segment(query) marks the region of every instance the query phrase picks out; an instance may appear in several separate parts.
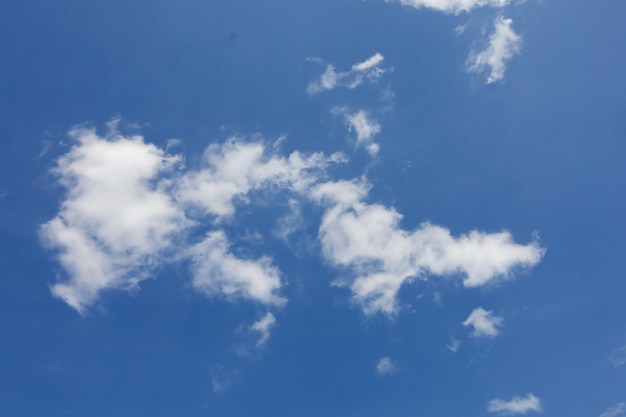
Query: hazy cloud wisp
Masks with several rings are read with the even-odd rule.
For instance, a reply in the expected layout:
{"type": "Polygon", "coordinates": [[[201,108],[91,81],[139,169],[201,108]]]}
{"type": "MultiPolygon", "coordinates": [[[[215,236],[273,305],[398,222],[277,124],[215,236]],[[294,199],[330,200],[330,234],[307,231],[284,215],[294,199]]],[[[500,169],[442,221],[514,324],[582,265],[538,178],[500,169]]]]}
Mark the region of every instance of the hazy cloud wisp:
{"type": "MultiPolygon", "coordinates": [[[[365,61],[354,64],[349,71],[338,72],[332,64],[327,64],[325,72],[317,79],[313,81],[307,86],[306,90],[309,95],[314,95],[340,87],[352,89],[357,87],[365,82],[374,83],[389,70],[380,66],[384,59],[383,54],[377,53],[365,61]]],[[[323,62],[320,58],[310,58],[309,61],[319,62],[323,62]]]]}
{"type": "Polygon", "coordinates": [[[495,19],[494,24],[494,32],[490,34],[488,46],[484,49],[478,51],[472,50],[466,60],[466,68],[468,72],[479,74],[488,73],[486,83],[489,84],[503,80],[505,74],[507,62],[515,55],[521,52],[522,37],[515,32],[512,27],[513,21],[509,18],[506,19],[500,16],[495,19]]]}
{"type": "Polygon", "coordinates": [[[512,414],[525,414],[531,411],[538,412],[542,412],[541,399],[529,393],[526,397],[515,397],[509,401],[498,399],[494,399],[489,401],[487,409],[490,412],[494,412],[512,414]]]}

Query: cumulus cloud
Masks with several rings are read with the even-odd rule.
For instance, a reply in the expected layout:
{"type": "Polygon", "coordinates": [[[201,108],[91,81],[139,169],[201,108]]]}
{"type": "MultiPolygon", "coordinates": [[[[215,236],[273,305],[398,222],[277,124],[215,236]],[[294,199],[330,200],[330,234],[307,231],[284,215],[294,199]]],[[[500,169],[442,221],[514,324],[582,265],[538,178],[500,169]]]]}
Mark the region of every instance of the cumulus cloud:
{"type": "Polygon", "coordinates": [[[626,365],[626,345],[620,348],[613,350],[609,356],[609,362],[615,366],[616,367],[620,367],[624,365],[626,365]]]}
{"type": "Polygon", "coordinates": [[[365,148],[371,156],[376,156],[379,150],[379,144],[374,142],[374,137],[381,131],[381,126],[371,117],[367,111],[363,110],[359,110],[355,112],[351,112],[346,108],[339,107],[331,109],[331,113],[342,116],[350,132],[354,132],[356,139],[356,146],[365,148]]]}
{"type": "Polygon", "coordinates": [[[474,309],[467,319],[463,322],[463,326],[471,326],[474,328],[472,335],[476,337],[496,337],[499,333],[499,328],[503,322],[503,318],[493,315],[493,311],[487,311],[479,307],[479,308],[474,309]]]}
{"type": "Polygon", "coordinates": [[[230,244],[224,232],[203,219],[208,215],[214,220],[233,215],[236,205],[246,203],[249,194],[256,191],[303,193],[324,175],[327,164],[344,161],[340,154],[326,156],[320,152],[306,156],[296,151],[285,157],[268,152],[263,142],[231,138],[223,144],[209,146],[205,153],[205,164],[198,170],[189,169],[183,172],[181,158],[144,141],[140,135],[125,137],[117,131],[118,120],[113,120],[106,135],[100,137],[93,128],[75,128],[68,133],[77,142],[67,154],[59,158],[53,171],[66,191],[57,216],[40,227],[40,238],[46,246],[55,251],[66,275],[50,288],[53,294],[81,313],[96,300],[101,292],[108,289],[134,289],[143,280],[150,277],[160,264],[175,260],[190,260],[194,288],[210,296],[222,296],[228,300],[243,298],[274,306],[282,305],[286,300],[278,294],[282,281],[277,267],[273,266],[269,256],[254,260],[239,258],[229,250],[230,244]],[[190,231],[207,226],[214,228],[199,242],[190,241],[190,231]]]}
{"type": "MultiPolygon", "coordinates": [[[[444,227],[425,223],[413,230],[403,229],[400,224],[402,217],[394,208],[367,202],[370,185],[365,179],[332,181],[328,179],[328,165],[346,161],[341,154],[302,154],[296,151],[285,157],[261,142],[235,138],[207,147],[200,169],[184,168],[180,158],[144,141],[141,136],[123,137],[112,124],[108,135],[100,136],[92,129],[76,128],[69,133],[77,142],[68,153],[60,158],[54,171],[66,191],[57,215],[40,228],[41,240],[56,252],[66,275],[52,287],[52,293],[80,312],[95,302],[102,290],[136,288],[141,280],[148,278],[163,262],[180,261],[189,262],[193,288],[208,296],[229,300],[246,299],[268,306],[281,307],[287,300],[280,293],[283,281],[280,271],[268,255],[253,259],[231,249],[231,242],[222,226],[224,219],[234,215],[236,208],[260,198],[266,204],[266,193],[285,193],[292,211],[278,226],[276,234],[286,240],[302,224],[300,206],[307,199],[320,207],[323,213],[318,232],[323,259],[343,272],[335,284],[349,286],[354,299],[368,315],[379,312],[393,316],[399,309],[397,294],[403,284],[432,275],[463,277],[464,287],[476,287],[512,277],[516,267],[531,267],[539,262],[545,252],[536,241],[523,245],[515,243],[508,232],[488,233],[474,231],[455,237],[444,227]]],[[[377,128],[370,122],[354,125],[358,135],[372,134],[377,128]]],[[[355,66],[358,71],[374,67],[379,60],[371,59],[355,66]]]]}
{"type": "Polygon", "coordinates": [[[409,6],[416,8],[427,8],[448,13],[452,13],[457,14],[463,12],[468,12],[474,8],[487,6],[497,8],[505,6],[509,3],[509,0],[398,0],[402,5],[409,6]]]}
{"type": "Polygon", "coordinates": [[[256,344],[257,347],[260,347],[266,343],[271,335],[271,329],[276,325],[276,320],[274,316],[270,311],[266,315],[256,322],[251,325],[250,329],[260,334],[260,336],[256,344]]]}
{"type": "Polygon", "coordinates": [[[542,412],[541,399],[529,393],[526,397],[515,397],[509,401],[498,399],[494,399],[489,401],[487,409],[490,412],[497,412],[511,414],[525,414],[531,411],[538,412],[542,412]]]}
{"type": "Polygon", "coordinates": [[[387,376],[393,374],[396,370],[396,366],[394,362],[388,357],[382,357],[378,362],[376,366],[376,370],[378,375],[383,376],[387,376]]]}
{"type": "Polygon", "coordinates": [[[108,288],[132,288],[149,276],[153,268],[159,264],[162,253],[172,247],[173,239],[190,224],[183,211],[172,199],[160,177],[174,168],[179,163],[180,157],[168,155],[154,145],[144,143],[142,136],[123,137],[112,127],[105,137],[99,137],[93,129],[81,128],[72,129],[68,134],[78,142],[68,153],[60,158],[54,171],[67,193],[57,215],[41,227],[40,236],[47,246],[57,251],[59,260],[70,279],[52,286],[52,293],[80,312],[97,298],[99,292],[108,288]]]}
{"type": "Polygon", "coordinates": [[[335,284],[350,286],[354,300],[361,305],[366,314],[381,312],[393,316],[398,310],[397,293],[402,285],[418,278],[426,279],[428,275],[459,275],[464,277],[463,284],[467,287],[476,287],[510,277],[515,267],[530,267],[538,263],[545,251],[534,241],[526,245],[515,244],[509,232],[485,233],[476,231],[454,238],[448,229],[425,222],[415,230],[405,230],[400,225],[403,216],[393,208],[365,202],[370,186],[365,180],[327,182],[318,184],[311,189],[310,198],[326,207],[319,230],[323,256],[332,265],[343,269],[346,276],[335,284]]]}
{"type": "Polygon", "coordinates": [[[507,62],[515,55],[521,52],[522,37],[515,32],[512,27],[513,22],[512,19],[499,16],[494,20],[494,29],[489,38],[489,42],[487,46],[484,50],[476,51],[472,50],[467,58],[466,65],[467,71],[478,74],[488,73],[486,83],[489,84],[502,80],[505,74],[507,62]]]}
{"type": "Polygon", "coordinates": [[[193,287],[209,296],[224,296],[229,299],[243,298],[256,301],[263,304],[279,306],[284,304],[286,300],[277,294],[281,286],[280,272],[272,263],[271,258],[265,257],[255,260],[243,259],[239,258],[229,251],[230,244],[222,230],[211,232],[200,242],[192,246],[188,251],[192,267],[192,281],[193,287]]]}
{"type": "Polygon", "coordinates": [[[626,403],[622,402],[620,402],[609,408],[606,411],[599,415],[599,417],[617,417],[626,414],[626,403]]]}
{"type": "Polygon", "coordinates": [[[329,163],[342,162],[343,158],[339,153],[328,157],[321,153],[305,156],[296,150],[287,157],[267,153],[266,146],[261,142],[247,142],[234,136],[223,144],[211,144],[204,154],[205,166],[200,170],[188,172],[178,180],[175,193],[177,199],[185,205],[201,209],[204,214],[218,217],[231,216],[235,211],[235,204],[245,202],[245,195],[252,191],[265,188],[274,189],[286,189],[301,193],[314,182],[329,163]]]}
{"type": "MultiPolygon", "coordinates": [[[[365,82],[374,83],[388,70],[380,66],[384,59],[383,54],[377,53],[365,61],[354,64],[349,71],[338,72],[332,64],[327,64],[326,69],[319,79],[313,81],[308,85],[306,90],[309,95],[313,95],[340,87],[352,89],[357,87],[365,82]]],[[[312,61],[323,62],[320,58],[313,58],[312,61]]]]}

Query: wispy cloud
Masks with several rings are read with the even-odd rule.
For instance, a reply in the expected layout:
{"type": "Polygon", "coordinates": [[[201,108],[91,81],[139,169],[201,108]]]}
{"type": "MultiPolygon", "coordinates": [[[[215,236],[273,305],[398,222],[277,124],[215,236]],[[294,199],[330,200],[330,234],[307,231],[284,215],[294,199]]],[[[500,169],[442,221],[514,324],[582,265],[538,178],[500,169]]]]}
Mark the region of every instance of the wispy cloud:
{"type": "Polygon", "coordinates": [[[513,22],[512,19],[499,16],[494,20],[494,31],[490,34],[488,44],[486,48],[478,51],[474,50],[470,52],[466,62],[466,68],[468,72],[479,74],[488,73],[486,83],[490,84],[504,79],[507,62],[515,55],[521,52],[522,37],[515,32],[512,27],[513,22]]]}
{"type": "Polygon", "coordinates": [[[397,293],[402,285],[418,278],[426,279],[430,275],[463,275],[465,287],[477,287],[510,276],[515,267],[531,267],[539,262],[545,252],[536,241],[526,245],[515,244],[509,232],[489,233],[474,231],[456,238],[446,228],[426,223],[414,230],[405,230],[400,227],[402,215],[393,208],[365,202],[371,186],[364,180],[358,180],[321,183],[311,188],[311,198],[326,207],[319,232],[323,255],[330,264],[347,270],[346,278],[336,281],[337,285],[346,285],[350,287],[355,301],[361,305],[366,314],[381,312],[393,316],[398,310],[397,293]]]}
{"type": "MultiPolygon", "coordinates": [[[[377,81],[383,74],[389,70],[381,67],[384,58],[382,54],[378,53],[364,61],[354,64],[349,71],[339,72],[332,64],[327,64],[325,72],[317,79],[308,84],[306,91],[310,95],[314,95],[340,87],[352,89],[357,87],[365,82],[373,83],[377,81]]],[[[324,61],[318,58],[310,58],[309,61],[319,62],[323,63],[324,61]]]]}
{"type": "Polygon", "coordinates": [[[383,376],[387,376],[392,374],[395,373],[396,369],[397,369],[395,363],[388,357],[382,357],[378,362],[376,366],[376,370],[378,375],[383,376]]]}
{"type": "Polygon", "coordinates": [[[626,365],[626,345],[614,350],[610,353],[610,354],[608,359],[611,364],[616,367],[620,367],[624,365],[626,365]]]}
{"type": "Polygon", "coordinates": [[[275,316],[269,311],[266,315],[256,322],[251,325],[250,329],[256,332],[260,335],[258,340],[255,346],[259,347],[263,346],[269,339],[271,335],[271,329],[275,326],[276,322],[275,316]]]}
{"type": "MultiPolygon", "coordinates": [[[[182,167],[181,156],[168,154],[154,145],[145,143],[142,136],[124,137],[112,125],[108,135],[100,136],[93,129],[79,128],[69,132],[77,143],[67,154],[59,158],[55,172],[66,192],[57,215],[40,228],[41,240],[55,250],[66,275],[52,287],[52,293],[80,312],[96,301],[104,289],[134,289],[161,264],[182,260],[189,263],[193,288],[208,296],[232,301],[242,299],[276,307],[282,306],[287,300],[281,293],[284,278],[270,256],[251,257],[230,251],[231,242],[223,225],[240,206],[252,204],[259,198],[267,205],[267,193],[279,194],[293,206],[290,216],[280,231],[286,239],[300,223],[299,203],[314,202],[323,212],[318,234],[324,259],[341,270],[343,277],[334,284],[349,286],[355,300],[368,315],[379,312],[393,316],[399,309],[397,294],[402,285],[433,275],[463,277],[464,287],[475,287],[512,277],[516,267],[531,267],[540,261],[544,252],[536,240],[524,245],[515,243],[508,232],[488,233],[476,231],[455,237],[444,227],[426,223],[411,231],[400,227],[402,216],[392,207],[366,202],[371,186],[364,178],[334,181],[329,179],[327,166],[346,161],[342,154],[304,153],[295,151],[285,157],[261,141],[249,141],[236,137],[207,148],[202,166],[197,169],[182,167]]],[[[358,69],[374,66],[373,61],[359,64],[358,69]]]]}
{"type": "Polygon", "coordinates": [[[375,137],[381,130],[381,125],[376,122],[367,111],[363,110],[352,112],[348,109],[344,107],[336,107],[331,109],[331,113],[342,116],[350,132],[354,132],[356,141],[356,146],[365,148],[371,156],[376,156],[380,148],[379,144],[373,141],[375,137]]]}
{"type": "Polygon", "coordinates": [[[509,0],[398,0],[402,5],[409,6],[416,8],[427,8],[448,13],[453,13],[457,14],[463,12],[468,12],[474,8],[487,6],[497,8],[505,6],[509,4],[509,0]]]}
{"type": "Polygon", "coordinates": [[[620,402],[609,408],[606,411],[599,415],[599,417],[617,417],[626,414],[626,403],[622,402],[620,402]]]}
{"type": "Polygon", "coordinates": [[[479,308],[474,309],[467,319],[463,322],[463,326],[471,326],[474,328],[472,335],[476,337],[496,337],[499,333],[499,327],[501,327],[503,322],[503,318],[493,315],[493,311],[487,311],[479,307],[479,308]]]}
{"type": "Polygon", "coordinates": [[[266,145],[261,142],[249,142],[237,137],[232,137],[223,144],[213,144],[208,147],[204,156],[205,165],[201,169],[188,171],[175,182],[175,198],[184,205],[201,210],[207,216],[226,217],[234,215],[236,205],[245,203],[245,195],[253,191],[264,189],[283,189],[301,192],[312,184],[329,164],[342,161],[342,157],[338,154],[326,156],[320,152],[305,156],[296,151],[287,157],[268,153],[266,145]]]}
{"type": "Polygon", "coordinates": [[[286,157],[269,153],[262,142],[248,142],[235,137],[220,145],[210,145],[205,154],[206,164],[199,170],[183,170],[180,156],[169,154],[137,135],[126,137],[117,132],[117,121],[113,120],[106,135],[100,137],[94,129],[76,128],[68,133],[77,142],[67,154],[59,158],[53,172],[66,191],[58,213],[53,219],[41,226],[40,235],[42,242],[57,253],[60,262],[67,275],[51,287],[52,293],[81,313],[106,289],[134,289],[143,280],[150,277],[157,266],[175,260],[190,259],[194,288],[208,295],[231,299],[244,298],[270,305],[282,305],[285,299],[278,294],[281,284],[280,273],[267,256],[257,259],[240,259],[229,251],[229,242],[224,231],[216,227],[216,221],[233,214],[236,206],[247,202],[246,195],[255,190],[282,191],[302,193],[323,176],[326,166],[343,160],[339,154],[328,156],[318,153],[307,155],[295,152],[286,157]],[[211,229],[201,241],[195,242],[188,236],[192,230],[207,226],[211,229]]]}
{"type": "Polygon", "coordinates": [[[498,399],[494,399],[489,401],[487,409],[490,412],[494,412],[510,414],[525,414],[531,411],[538,412],[542,412],[542,407],[540,398],[537,397],[532,394],[529,394],[525,397],[515,397],[509,401],[498,399]]]}
{"type": "Polygon", "coordinates": [[[451,352],[456,353],[459,349],[461,345],[461,342],[453,338],[450,343],[450,344],[446,346],[451,352]]]}

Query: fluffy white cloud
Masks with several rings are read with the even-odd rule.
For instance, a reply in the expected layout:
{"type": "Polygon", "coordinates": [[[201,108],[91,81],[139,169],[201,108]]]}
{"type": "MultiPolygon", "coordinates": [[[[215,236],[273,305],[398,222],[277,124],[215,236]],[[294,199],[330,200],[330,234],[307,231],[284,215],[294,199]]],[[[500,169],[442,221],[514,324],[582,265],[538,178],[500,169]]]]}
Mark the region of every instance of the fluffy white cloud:
{"type": "Polygon", "coordinates": [[[402,5],[409,6],[416,8],[427,8],[448,13],[453,13],[457,14],[463,12],[469,12],[472,8],[488,6],[496,8],[506,6],[509,2],[509,0],[398,0],[402,5]]]}
{"type": "Polygon", "coordinates": [[[474,330],[472,334],[476,337],[496,337],[499,333],[499,328],[503,322],[503,318],[493,315],[493,311],[487,311],[479,307],[479,308],[474,309],[467,319],[463,322],[463,326],[472,326],[474,330]]]}
{"type": "Polygon", "coordinates": [[[377,154],[380,148],[378,144],[374,142],[374,137],[380,132],[381,128],[380,124],[373,120],[367,111],[363,110],[359,110],[355,112],[351,112],[346,108],[342,107],[332,108],[331,113],[342,116],[349,130],[356,135],[356,147],[364,147],[373,157],[377,154]]]}
{"type": "Polygon", "coordinates": [[[388,357],[382,357],[378,362],[376,366],[376,370],[378,374],[378,375],[385,376],[393,374],[396,370],[396,366],[394,362],[388,357]]]}
{"type": "Polygon", "coordinates": [[[296,151],[287,157],[276,155],[268,155],[265,145],[261,142],[246,142],[234,136],[223,144],[214,144],[208,147],[205,153],[206,166],[199,170],[188,172],[178,181],[175,194],[184,205],[199,208],[207,215],[219,216],[231,216],[235,211],[235,204],[244,202],[247,193],[264,188],[275,189],[287,189],[297,192],[302,192],[315,182],[329,163],[342,162],[343,158],[339,153],[328,157],[321,153],[305,156],[296,151]]]}
{"type": "Polygon", "coordinates": [[[271,335],[271,329],[275,326],[276,322],[274,315],[269,311],[266,315],[252,325],[251,324],[250,329],[260,334],[259,340],[257,342],[257,348],[265,344],[271,335]]]}
{"type": "Polygon", "coordinates": [[[489,73],[486,83],[488,84],[503,80],[507,62],[515,55],[521,52],[522,37],[516,33],[512,28],[513,21],[509,18],[506,19],[500,16],[495,19],[494,24],[494,29],[489,38],[489,44],[484,50],[476,51],[471,51],[467,59],[466,64],[467,71],[479,74],[485,72],[489,73]]]}
{"type": "Polygon", "coordinates": [[[609,356],[609,362],[613,364],[616,367],[620,367],[624,365],[626,365],[626,345],[620,348],[613,350],[609,356]]]}
{"type": "Polygon", "coordinates": [[[510,414],[525,414],[531,411],[538,412],[542,412],[541,399],[529,393],[526,397],[515,397],[509,401],[498,399],[494,399],[489,401],[487,409],[490,412],[500,412],[510,414]]]}
{"type": "Polygon", "coordinates": [[[255,260],[237,258],[229,249],[230,244],[223,231],[212,231],[202,241],[189,248],[187,255],[191,260],[193,278],[192,281],[193,287],[209,296],[224,296],[231,300],[239,298],[253,300],[263,304],[281,306],[287,301],[277,294],[281,286],[280,271],[271,264],[271,258],[265,257],[255,260]]]}
{"type": "Polygon", "coordinates": [[[622,402],[620,402],[611,407],[601,414],[600,413],[599,417],[617,417],[626,414],[626,403],[622,402]]]}
{"type": "Polygon", "coordinates": [[[366,314],[380,312],[391,315],[398,311],[397,293],[402,285],[419,277],[425,279],[428,274],[441,275],[463,275],[465,287],[476,287],[511,276],[514,267],[530,267],[538,263],[545,252],[536,241],[526,245],[515,244],[507,231],[490,234],[474,231],[456,238],[445,228],[427,223],[410,232],[399,227],[402,216],[393,208],[365,202],[370,186],[365,180],[321,183],[313,187],[309,197],[326,207],[319,232],[323,255],[329,264],[346,269],[347,276],[337,281],[337,285],[350,285],[355,301],[360,304],[366,314]]]}
{"type": "MultiPolygon", "coordinates": [[[[397,293],[403,284],[432,275],[460,275],[466,287],[475,287],[510,277],[515,267],[530,267],[539,262],[545,251],[535,242],[525,245],[515,244],[508,232],[488,233],[474,231],[454,238],[447,229],[426,222],[413,231],[400,228],[402,216],[394,208],[366,202],[370,186],[366,180],[328,181],[326,171],[327,165],[345,161],[340,154],[326,155],[319,153],[304,155],[296,151],[287,156],[279,155],[259,141],[251,143],[234,137],[220,145],[211,145],[205,152],[204,164],[199,170],[175,171],[181,159],[143,141],[141,136],[123,137],[113,128],[102,138],[92,129],[76,129],[69,133],[78,143],[59,160],[55,172],[67,192],[56,217],[42,226],[40,232],[43,241],[56,251],[68,278],[52,286],[52,292],[80,312],[95,301],[101,291],[111,288],[136,288],[160,263],[175,260],[190,260],[193,287],[211,297],[252,300],[268,306],[281,306],[286,300],[280,293],[282,282],[280,273],[269,257],[245,259],[232,253],[226,233],[218,227],[222,218],[234,215],[236,207],[257,196],[254,191],[290,193],[291,214],[278,224],[277,234],[285,239],[301,225],[300,205],[304,196],[322,206],[323,216],[318,233],[325,261],[344,270],[346,276],[334,283],[350,287],[355,301],[369,314],[377,312],[393,315],[398,309],[397,293]],[[207,227],[201,240],[190,241],[191,231],[207,227]]],[[[359,136],[377,129],[371,122],[355,123],[359,136]]],[[[356,65],[356,71],[376,66],[377,58],[356,65]]]]}
{"type": "Polygon", "coordinates": [[[153,145],[144,143],[142,136],[124,137],[118,133],[113,123],[107,136],[100,138],[93,129],[78,128],[68,132],[78,143],[65,155],[60,158],[54,171],[66,191],[66,196],[56,217],[43,225],[40,230],[42,241],[48,246],[58,251],[58,259],[70,278],[52,286],[52,293],[80,312],[97,298],[99,292],[108,288],[132,288],[149,276],[153,267],[159,263],[163,252],[172,247],[172,239],[189,225],[183,210],[177,206],[159,179],[160,175],[169,171],[180,161],[178,157],[168,155],[153,145]]]}
{"type": "MultiPolygon", "coordinates": [[[[381,68],[380,65],[384,59],[383,55],[377,53],[365,61],[354,64],[349,71],[338,72],[332,64],[328,64],[324,73],[316,80],[309,83],[306,90],[308,94],[313,95],[326,91],[332,90],[338,87],[344,87],[350,89],[355,88],[365,82],[375,83],[388,69],[381,68]]],[[[323,62],[320,58],[313,58],[312,61],[323,62]]]]}
{"type": "Polygon", "coordinates": [[[51,287],[52,293],[80,312],[96,301],[101,291],[108,289],[131,289],[150,276],[156,266],[167,261],[191,259],[194,287],[206,294],[224,296],[228,299],[244,298],[271,305],[281,305],[286,300],[277,294],[281,285],[280,274],[267,257],[258,260],[240,259],[228,251],[229,243],[223,230],[212,231],[199,243],[190,242],[188,232],[207,225],[204,216],[211,215],[213,220],[232,215],[237,204],[245,203],[254,190],[287,191],[295,195],[302,194],[314,183],[324,177],[326,165],[343,161],[341,154],[326,156],[320,153],[305,155],[295,152],[286,157],[269,153],[264,143],[232,138],[221,145],[210,145],[204,154],[206,162],[202,169],[182,171],[181,157],[169,155],[154,145],[145,143],[142,136],[123,137],[116,129],[118,120],[113,120],[106,135],[100,137],[94,129],[76,128],[68,133],[77,142],[67,154],[59,158],[54,172],[66,192],[57,216],[40,227],[41,242],[58,253],[58,260],[68,276],[51,287]]]}

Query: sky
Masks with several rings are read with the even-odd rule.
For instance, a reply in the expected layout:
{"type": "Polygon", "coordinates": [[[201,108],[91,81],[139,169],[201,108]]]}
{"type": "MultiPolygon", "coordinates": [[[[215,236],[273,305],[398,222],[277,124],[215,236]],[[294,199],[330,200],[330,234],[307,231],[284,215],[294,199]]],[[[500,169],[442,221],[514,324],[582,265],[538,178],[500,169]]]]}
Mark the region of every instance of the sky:
{"type": "Polygon", "coordinates": [[[0,3],[0,415],[10,417],[328,416],[441,417],[516,416],[626,417],[626,215],[626,38],[624,1],[506,0],[212,0],[136,0],[99,2],[26,0],[0,3]]]}

